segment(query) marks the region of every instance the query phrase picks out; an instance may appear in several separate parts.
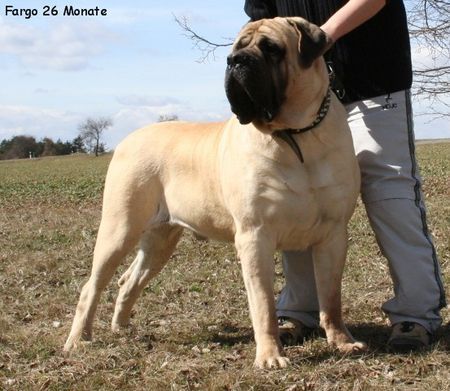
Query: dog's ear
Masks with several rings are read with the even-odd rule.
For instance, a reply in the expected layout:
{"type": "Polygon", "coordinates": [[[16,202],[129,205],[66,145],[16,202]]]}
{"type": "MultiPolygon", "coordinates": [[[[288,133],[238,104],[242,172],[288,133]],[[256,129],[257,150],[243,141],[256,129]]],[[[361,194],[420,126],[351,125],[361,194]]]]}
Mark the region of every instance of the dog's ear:
{"type": "Polygon", "coordinates": [[[298,49],[300,62],[305,67],[311,66],[315,59],[322,55],[333,45],[333,41],[329,38],[327,34],[316,25],[311,23],[304,19],[299,17],[294,17],[292,18],[288,18],[289,23],[295,28],[299,36],[298,49]]]}

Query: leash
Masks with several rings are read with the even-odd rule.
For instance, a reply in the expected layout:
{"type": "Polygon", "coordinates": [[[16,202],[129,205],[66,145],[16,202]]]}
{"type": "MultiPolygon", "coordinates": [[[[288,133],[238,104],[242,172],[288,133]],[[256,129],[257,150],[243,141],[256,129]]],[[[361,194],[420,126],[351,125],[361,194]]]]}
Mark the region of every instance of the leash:
{"type": "Polygon", "coordinates": [[[304,159],[300,147],[293,137],[293,135],[307,132],[313,129],[319,125],[323,120],[326,116],[329,110],[331,99],[331,91],[330,87],[328,87],[326,95],[323,100],[314,120],[311,124],[303,128],[293,129],[284,129],[273,132],[273,136],[280,138],[288,144],[292,149],[301,162],[304,163],[304,159]]]}

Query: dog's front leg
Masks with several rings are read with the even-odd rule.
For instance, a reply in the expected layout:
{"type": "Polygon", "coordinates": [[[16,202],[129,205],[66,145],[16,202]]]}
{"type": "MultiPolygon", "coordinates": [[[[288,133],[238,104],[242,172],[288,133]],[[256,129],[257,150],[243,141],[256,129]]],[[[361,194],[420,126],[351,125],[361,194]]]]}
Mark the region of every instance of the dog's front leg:
{"type": "Polygon", "coordinates": [[[356,353],[364,351],[368,347],[364,343],[355,341],[347,329],[342,319],[341,302],[341,286],[343,270],[345,262],[347,250],[347,236],[346,229],[342,228],[331,234],[327,240],[313,247],[314,272],[315,276],[320,310],[320,324],[325,330],[328,342],[333,346],[337,347],[342,353],[356,353]]]}
{"type": "Polygon", "coordinates": [[[273,256],[275,248],[273,242],[265,235],[260,233],[256,230],[237,233],[235,239],[235,244],[241,263],[244,281],[247,293],[256,343],[256,356],[254,365],[259,368],[286,367],[289,361],[284,355],[279,341],[274,299],[273,287],[274,271],[274,263],[273,256]]]}

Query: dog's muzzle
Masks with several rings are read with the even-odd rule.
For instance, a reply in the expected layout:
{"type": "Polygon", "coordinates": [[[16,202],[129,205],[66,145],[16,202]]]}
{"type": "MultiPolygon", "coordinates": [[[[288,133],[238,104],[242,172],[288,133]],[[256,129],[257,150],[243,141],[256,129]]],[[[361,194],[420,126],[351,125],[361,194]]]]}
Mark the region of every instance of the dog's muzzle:
{"type": "Polygon", "coordinates": [[[275,117],[276,111],[272,101],[270,91],[273,87],[263,59],[256,55],[244,49],[231,54],[227,57],[227,65],[225,81],[225,88],[227,97],[230,103],[232,112],[236,115],[241,124],[247,124],[255,120],[262,120],[269,122],[275,117]]]}

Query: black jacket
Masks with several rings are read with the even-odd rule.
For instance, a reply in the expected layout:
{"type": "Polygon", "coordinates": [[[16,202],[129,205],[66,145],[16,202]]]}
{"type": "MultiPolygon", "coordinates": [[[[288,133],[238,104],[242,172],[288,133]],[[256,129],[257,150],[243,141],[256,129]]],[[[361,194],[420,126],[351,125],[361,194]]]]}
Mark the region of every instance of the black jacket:
{"type": "MultiPolygon", "coordinates": [[[[333,48],[325,56],[327,61],[331,61],[338,78],[344,86],[345,94],[341,101],[348,103],[411,88],[412,81],[412,72],[410,46],[405,8],[402,0],[393,0],[387,2],[386,6],[372,18],[337,41],[333,48]]],[[[245,0],[245,12],[254,20],[279,16],[300,16],[318,25],[322,25],[329,17],[345,4],[347,0],[245,0]]]]}

